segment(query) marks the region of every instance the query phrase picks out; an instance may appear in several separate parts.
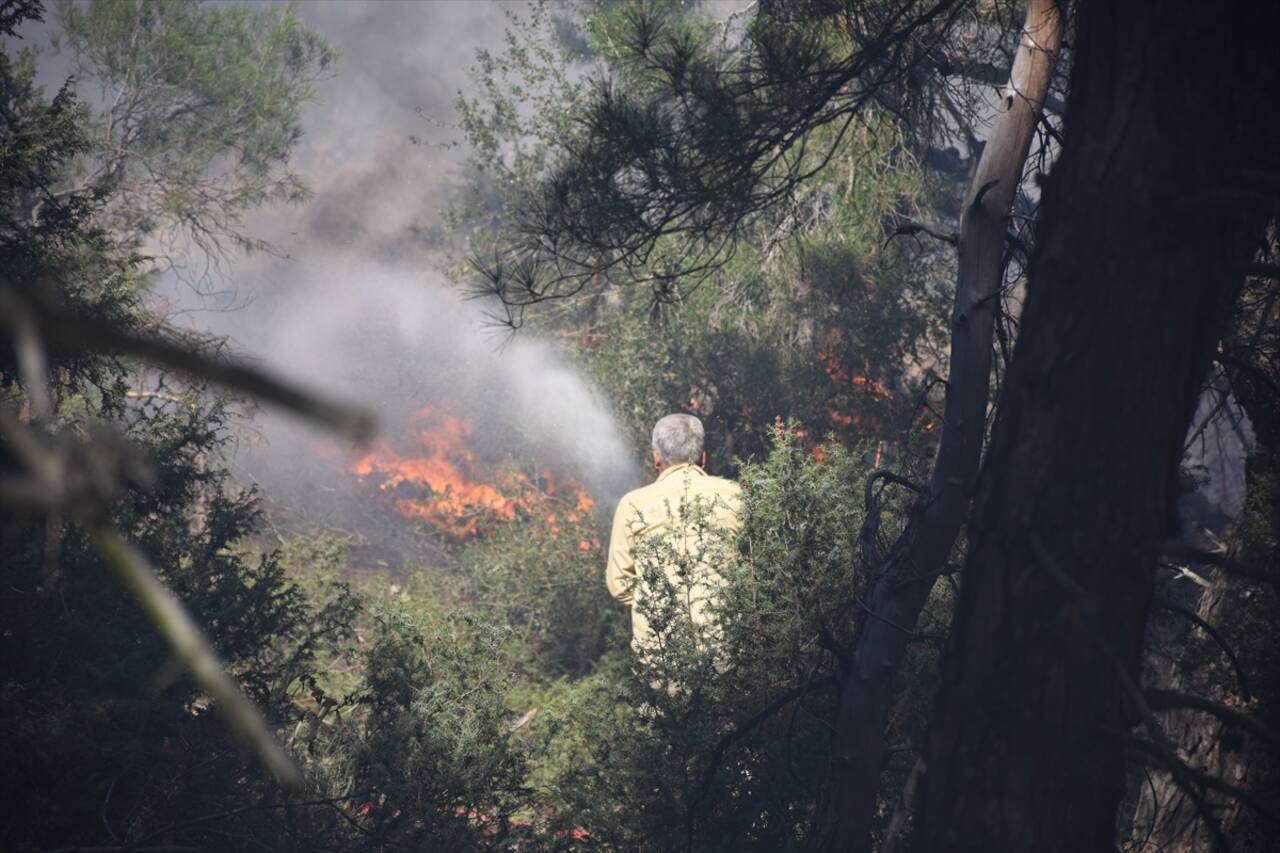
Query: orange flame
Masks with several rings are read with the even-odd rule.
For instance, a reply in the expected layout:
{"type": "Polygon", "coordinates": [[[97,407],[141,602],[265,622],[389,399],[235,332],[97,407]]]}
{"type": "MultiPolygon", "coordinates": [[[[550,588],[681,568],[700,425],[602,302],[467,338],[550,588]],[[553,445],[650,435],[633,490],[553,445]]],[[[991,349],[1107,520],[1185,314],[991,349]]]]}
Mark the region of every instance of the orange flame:
{"type": "Polygon", "coordinates": [[[841,343],[842,335],[839,330],[830,330],[824,337],[823,344],[818,349],[816,355],[824,370],[838,386],[847,386],[855,391],[868,394],[873,401],[880,402],[890,398],[890,393],[880,381],[870,377],[870,366],[864,357],[862,373],[858,374],[850,374],[844,367],[836,350],[841,343]]]}
{"type": "Polygon", "coordinates": [[[352,463],[348,470],[363,481],[377,476],[379,489],[397,494],[391,505],[404,517],[422,519],[445,534],[458,538],[472,537],[488,522],[513,520],[519,512],[540,515],[551,524],[553,534],[559,532],[558,519],[551,506],[572,502],[572,508],[561,512],[567,521],[576,521],[594,507],[593,501],[579,485],[569,480],[559,483],[549,470],[541,472],[538,485],[517,471],[503,476],[500,482],[486,482],[470,446],[472,423],[428,406],[421,409],[414,418],[413,450],[403,452],[384,439],[377,441],[371,450],[352,463]]]}
{"type": "Polygon", "coordinates": [[[841,403],[851,403],[857,398],[873,405],[881,404],[891,399],[890,391],[879,381],[871,377],[871,367],[864,357],[861,373],[850,373],[842,363],[839,351],[843,337],[839,329],[831,329],[824,335],[823,342],[816,352],[817,359],[825,373],[829,376],[838,392],[826,414],[833,425],[848,431],[865,427],[875,431],[880,429],[879,419],[872,416],[865,420],[861,414],[842,411],[841,403]]]}

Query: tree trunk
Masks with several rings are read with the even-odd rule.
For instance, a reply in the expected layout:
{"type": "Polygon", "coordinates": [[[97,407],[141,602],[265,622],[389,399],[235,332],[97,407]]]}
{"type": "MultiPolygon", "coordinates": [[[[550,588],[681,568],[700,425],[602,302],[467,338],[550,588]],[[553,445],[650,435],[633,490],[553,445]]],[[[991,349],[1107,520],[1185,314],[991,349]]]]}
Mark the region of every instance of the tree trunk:
{"type": "MultiPolygon", "coordinates": [[[[1238,659],[1230,662],[1214,639],[1198,629],[1185,630],[1174,645],[1149,642],[1147,667],[1159,687],[1207,698],[1249,714],[1275,728],[1280,722],[1280,654],[1274,643],[1280,599],[1276,589],[1206,566],[1195,569],[1210,579],[1205,589],[1185,584],[1200,593],[1195,603],[1200,618],[1214,626],[1238,659]]],[[[1280,283],[1266,276],[1247,280],[1224,350],[1230,354],[1225,373],[1255,432],[1257,449],[1248,462],[1249,505],[1245,515],[1231,531],[1216,531],[1231,544],[1232,556],[1256,567],[1277,566],[1275,546],[1280,529],[1280,429],[1280,283]]],[[[1173,710],[1160,714],[1172,741],[1189,764],[1245,790],[1260,803],[1280,803],[1280,767],[1275,749],[1211,715],[1195,710],[1173,710]]],[[[1218,847],[1213,832],[1200,818],[1197,804],[1170,774],[1146,768],[1137,778],[1137,802],[1130,836],[1134,853],[1210,853],[1218,847]]],[[[1214,807],[1220,826],[1236,851],[1280,851],[1280,828],[1224,793],[1206,792],[1200,796],[1214,807]]],[[[1273,265],[1280,252],[1273,223],[1268,261],[1273,265]]]]}
{"type": "Polygon", "coordinates": [[[1045,191],[1022,323],[969,528],[969,549],[927,747],[918,847],[932,852],[1113,851],[1143,634],[1155,570],[1154,542],[1171,536],[1183,439],[1200,386],[1253,252],[1260,245],[1264,220],[1247,170],[1275,168],[1267,136],[1280,76],[1267,40],[1275,30],[1275,4],[1140,0],[1116,4],[1094,1],[1082,5],[1063,152],[1045,191]]]}
{"type": "MultiPolygon", "coordinates": [[[[1197,614],[1221,633],[1239,657],[1251,686],[1259,692],[1246,700],[1235,674],[1211,638],[1193,635],[1182,640],[1183,657],[1159,686],[1178,692],[1207,698],[1273,725],[1276,721],[1276,650],[1256,648],[1267,642],[1248,633],[1274,630],[1277,607],[1276,591],[1254,585],[1209,566],[1210,582],[1201,599],[1197,614]]],[[[1274,824],[1226,792],[1197,791],[1194,797],[1169,773],[1144,767],[1140,776],[1138,803],[1129,835],[1133,853],[1217,853],[1216,833],[1203,819],[1196,797],[1212,808],[1220,830],[1231,842],[1233,850],[1254,853],[1280,850],[1280,834],[1274,824]]],[[[1277,801],[1277,771],[1274,747],[1257,739],[1248,732],[1201,711],[1179,709],[1157,714],[1181,757],[1191,766],[1244,790],[1260,802],[1273,806],[1277,801]]]]}
{"type": "Polygon", "coordinates": [[[939,571],[945,566],[967,512],[979,464],[989,396],[992,335],[1002,281],[1006,222],[1019,184],[1036,123],[1052,79],[1062,35],[1062,16],[1055,0],[1030,0],[1011,74],[1005,104],[990,133],[962,208],[957,286],[951,331],[951,356],[940,447],[930,482],[917,502],[907,527],[883,565],[867,567],[873,579],[864,596],[869,615],[860,624],[841,694],[831,778],[816,845],[825,852],[869,849],[881,776],[886,758],[885,731],[896,686],[896,676],[910,637],[906,630],[915,625],[939,571]]]}

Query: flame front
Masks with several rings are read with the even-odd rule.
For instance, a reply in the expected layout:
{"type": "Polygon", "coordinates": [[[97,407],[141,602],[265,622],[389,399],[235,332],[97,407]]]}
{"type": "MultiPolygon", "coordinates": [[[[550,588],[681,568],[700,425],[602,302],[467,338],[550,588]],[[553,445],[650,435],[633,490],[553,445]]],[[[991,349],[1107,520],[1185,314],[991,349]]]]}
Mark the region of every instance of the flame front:
{"type": "Polygon", "coordinates": [[[349,470],[362,480],[377,477],[379,490],[395,493],[392,506],[402,516],[423,520],[447,535],[462,539],[475,535],[484,523],[513,520],[519,512],[540,515],[551,524],[553,533],[558,532],[559,518],[552,505],[571,504],[558,514],[573,522],[593,508],[593,502],[581,487],[571,481],[558,482],[549,471],[542,471],[537,485],[518,471],[504,475],[492,482],[486,482],[470,448],[472,423],[428,406],[418,412],[409,444],[413,448],[402,451],[383,438],[375,443],[371,450],[352,463],[349,470]]]}

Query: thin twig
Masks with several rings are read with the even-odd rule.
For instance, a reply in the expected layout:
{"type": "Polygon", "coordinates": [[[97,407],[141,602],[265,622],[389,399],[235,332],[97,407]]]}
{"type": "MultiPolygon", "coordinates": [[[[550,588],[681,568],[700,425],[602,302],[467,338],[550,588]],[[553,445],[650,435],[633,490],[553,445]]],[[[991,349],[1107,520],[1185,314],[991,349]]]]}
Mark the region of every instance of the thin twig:
{"type": "Polygon", "coordinates": [[[212,822],[249,813],[280,810],[297,807],[328,806],[335,806],[343,802],[368,796],[372,791],[363,791],[358,793],[337,797],[318,798],[309,800],[253,805],[206,815],[162,828],[140,838],[123,850],[138,851],[137,846],[160,836],[212,822]]]}
{"type": "MultiPolygon", "coordinates": [[[[838,684],[834,675],[827,675],[788,690],[779,696],[750,718],[735,725],[733,730],[720,739],[713,750],[696,799],[690,806],[690,816],[699,804],[704,801],[709,792],[715,773],[726,751],[735,743],[743,738],[762,723],[792,702],[803,697],[812,691],[838,684]]],[[[692,847],[693,829],[693,822],[691,818],[688,830],[689,842],[692,847]]]]}
{"type": "Polygon", "coordinates": [[[922,233],[953,246],[958,245],[959,238],[955,232],[943,232],[919,222],[911,220],[901,220],[894,231],[889,234],[884,243],[886,247],[895,237],[902,236],[917,237],[918,234],[922,233]]]}
{"type": "Polygon", "coordinates": [[[897,843],[902,831],[915,796],[915,792],[919,777],[925,773],[926,765],[923,758],[917,758],[907,778],[899,801],[886,830],[884,838],[880,848],[880,853],[894,853],[897,843]]]}

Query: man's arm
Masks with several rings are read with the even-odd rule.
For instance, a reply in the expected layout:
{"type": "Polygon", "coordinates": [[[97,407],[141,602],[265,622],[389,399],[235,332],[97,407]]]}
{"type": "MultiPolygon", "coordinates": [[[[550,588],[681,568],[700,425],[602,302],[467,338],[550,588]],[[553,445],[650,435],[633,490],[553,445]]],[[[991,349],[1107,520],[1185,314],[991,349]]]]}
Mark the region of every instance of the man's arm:
{"type": "Polygon", "coordinates": [[[629,518],[634,512],[629,500],[624,496],[615,513],[610,540],[606,571],[606,583],[609,591],[614,598],[629,606],[633,603],[633,589],[636,577],[629,532],[629,518]]]}

